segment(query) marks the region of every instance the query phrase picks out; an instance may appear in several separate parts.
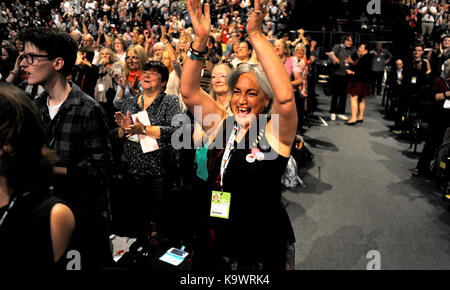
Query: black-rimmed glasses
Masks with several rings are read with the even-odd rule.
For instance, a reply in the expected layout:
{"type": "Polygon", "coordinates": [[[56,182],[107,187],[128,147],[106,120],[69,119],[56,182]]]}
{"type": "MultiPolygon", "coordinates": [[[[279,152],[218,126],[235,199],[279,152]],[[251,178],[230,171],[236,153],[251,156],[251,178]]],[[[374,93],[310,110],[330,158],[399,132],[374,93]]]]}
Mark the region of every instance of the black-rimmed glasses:
{"type": "Polygon", "coordinates": [[[20,61],[22,61],[22,59],[25,59],[28,64],[31,65],[33,64],[36,57],[47,57],[47,58],[50,56],[46,55],[29,54],[24,54],[20,56],[20,61]]]}

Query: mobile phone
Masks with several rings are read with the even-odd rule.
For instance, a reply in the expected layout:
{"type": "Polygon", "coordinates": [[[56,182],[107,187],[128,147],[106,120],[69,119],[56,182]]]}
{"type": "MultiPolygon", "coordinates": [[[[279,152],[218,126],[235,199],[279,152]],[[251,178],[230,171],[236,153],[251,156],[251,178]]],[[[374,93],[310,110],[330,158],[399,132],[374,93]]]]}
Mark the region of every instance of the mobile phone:
{"type": "Polygon", "coordinates": [[[174,248],[172,248],[168,250],[168,253],[172,254],[176,256],[184,259],[188,254],[187,252],[174,248]]]}

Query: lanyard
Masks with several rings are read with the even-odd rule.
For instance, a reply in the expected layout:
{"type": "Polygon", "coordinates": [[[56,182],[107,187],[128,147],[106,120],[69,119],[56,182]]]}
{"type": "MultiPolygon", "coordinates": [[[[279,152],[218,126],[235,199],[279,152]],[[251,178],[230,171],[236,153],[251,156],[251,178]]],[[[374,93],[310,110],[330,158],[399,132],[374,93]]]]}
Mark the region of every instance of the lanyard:
{"type": "Polygon", "coordinates": [[[238,132],[239,128],[236,122],[235,122],[233,130],[228,141],[226,145],[225,152],[224,152],[221,164],[220,173],[221,179],[220,184],[222,192],[223,192],[223,180],[224,174],[229,162],[232,151],[231,151],[238,132]]]}
{"type": "Polygon", "coordinates": [[[13,207],[15,202],[17,198],[15,197],[14,197],[11,202],[10,202],[8,207],[3,215],[0,220],[0,228],[3,223],[9,212],[12,208],[13,207]]]}

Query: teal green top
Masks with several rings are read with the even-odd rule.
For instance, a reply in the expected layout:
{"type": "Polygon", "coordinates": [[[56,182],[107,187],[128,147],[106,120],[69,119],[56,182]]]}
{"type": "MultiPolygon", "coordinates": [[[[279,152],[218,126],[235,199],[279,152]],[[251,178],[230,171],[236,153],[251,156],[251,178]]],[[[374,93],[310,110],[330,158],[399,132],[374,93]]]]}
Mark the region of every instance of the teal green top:
{"type": "Polygon", "coordinates": [[[196,173],[199,178],[205,181],[209,180],[208,179],[207,159],[208,144],[207,142],[201,149],[196,149],[195,163],[197,164],[197,169],[196,173]]]}

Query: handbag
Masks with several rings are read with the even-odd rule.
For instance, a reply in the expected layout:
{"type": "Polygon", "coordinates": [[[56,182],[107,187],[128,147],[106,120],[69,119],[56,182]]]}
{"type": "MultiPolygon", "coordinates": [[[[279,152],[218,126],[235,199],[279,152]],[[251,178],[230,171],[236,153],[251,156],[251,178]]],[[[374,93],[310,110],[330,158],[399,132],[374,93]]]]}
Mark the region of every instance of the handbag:
{"type": "Polygon", "coordinates": [[[300,141],[296,141],[293,145],[293,147],[291,150],[291,155],[295,160],[297,163],[297,165],[301,167],[306,166],[312,162],[314,158],[315,157],[313,153],[307,149],[304,142],[300,141]]]}
{"type": "Polygon", "coordinates": [[[282,184],[287,188],[293,188],[299,185],[303,187],[305,187],[304,183],[298,175],[297,170],[297,164],[295,160],[292,155],[290,157],[284,173],[281,180],[282,184]]]}

